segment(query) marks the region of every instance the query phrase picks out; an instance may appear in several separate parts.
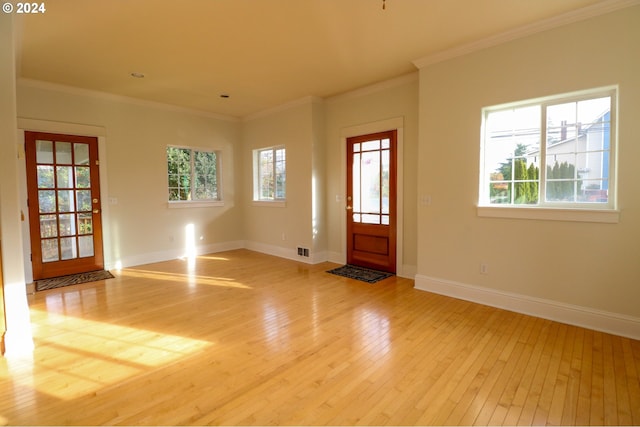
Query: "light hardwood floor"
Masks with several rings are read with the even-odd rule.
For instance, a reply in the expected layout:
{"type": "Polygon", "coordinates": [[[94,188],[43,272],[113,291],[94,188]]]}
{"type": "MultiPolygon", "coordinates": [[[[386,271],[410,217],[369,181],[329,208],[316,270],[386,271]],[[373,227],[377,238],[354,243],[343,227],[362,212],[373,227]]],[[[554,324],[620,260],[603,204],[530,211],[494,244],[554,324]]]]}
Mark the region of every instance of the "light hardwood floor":
{"type": "Polygon", "coordinates": [[[42,292],[29,296],[35,347],[32,360],[0,360],[0,420],[12,425],[177,425],[194,424],[393,425],[640,424],[640,342],[415,290],[411,280],[393,277],[372,285],[328,274],[329,263],[313,266],[243,250],[198,257],[195,264],[179,260],[121,270],[115,279],[42,292]]]}

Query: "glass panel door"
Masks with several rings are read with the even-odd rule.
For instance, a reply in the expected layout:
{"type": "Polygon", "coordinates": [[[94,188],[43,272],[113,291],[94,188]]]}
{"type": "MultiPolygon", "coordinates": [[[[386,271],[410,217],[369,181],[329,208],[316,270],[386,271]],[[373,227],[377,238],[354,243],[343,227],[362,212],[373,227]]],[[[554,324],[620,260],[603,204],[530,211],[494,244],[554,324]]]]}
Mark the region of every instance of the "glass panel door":
{"type": "Polygon", "coordinates": [[[38,191],[40,234],[43,263],[74,259],[82,257],[93,256],[93,248],[91,186],[87,143],[58,141],[36,140],[36,166],[38,173],[38,191]]]}
{"type": "Polygon", "coordinates": [[[99,183],[96,138],[26,132],[27,174],[30,200],[36,200],[34,204],[29,203],[34,279],[94,270],[102,268],[101,229],[95,225],[100,222],[99,183]]]}

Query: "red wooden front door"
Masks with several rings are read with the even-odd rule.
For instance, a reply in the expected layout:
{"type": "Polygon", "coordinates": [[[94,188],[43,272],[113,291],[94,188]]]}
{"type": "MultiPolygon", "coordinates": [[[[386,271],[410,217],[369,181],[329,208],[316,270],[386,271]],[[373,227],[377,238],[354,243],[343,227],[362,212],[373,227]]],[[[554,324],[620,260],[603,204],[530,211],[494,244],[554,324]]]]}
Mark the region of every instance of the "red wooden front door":
{"type": "Polygon", "coordinates": [[[395,273],[396,269],[396,160],[397,130],[354,137],[347,139],[347,263],[364,267],[395,273]]]}

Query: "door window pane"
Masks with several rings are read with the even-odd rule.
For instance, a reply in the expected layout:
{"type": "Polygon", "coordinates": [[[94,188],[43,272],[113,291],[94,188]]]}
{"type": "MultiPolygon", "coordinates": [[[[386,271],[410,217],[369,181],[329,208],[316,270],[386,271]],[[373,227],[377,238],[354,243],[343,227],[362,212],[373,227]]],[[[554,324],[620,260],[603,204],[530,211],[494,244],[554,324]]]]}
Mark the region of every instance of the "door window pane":
{"type": "Polygon", "coordinates": [[[92,234],[93,230],[92,217],[92,213],[78,213],[78,234],[83,235],[88,234],[92,234]]]}
{"type": "Polygon", "coordinates": [[[380,213],[380,172],[381,168],[380,161],[380,152],[376,151],[372,152],[364,152],[362,155],[361,169],[362,169],[361,177],[362,207],[362,212],[371,213],[380,213]]]}
{"type": "Polygon", "coordinates": [[[369,141],[362,143],[362,150],[364,151],[375,150],[379,150],[380,148],[380,140],[372,140],[374,141],[369,141]]]}
{"type": "Polygon", "coordinates": [[[361,154],[358,153],[353,155],[352,176],[353,183],[352,185],[353,189],[352,202],[352,207],[354,212],[362,212],[361,206],[360,187],[361,189],[360,176],[360,170],[361,154]]]}
{"type": "Polygon", "coordinates": [[[54,188],[54,170],[53,166],[47,166],[37,165],[37,172],[38,188],[54,188]]]}
{"type": "Polygon", "coordinates": [[[381,183],[382,187],[381,191],[382,203],[382,213],[387,214],[389,213],[390,181],[390,150],[382,150],[381,153],[382,164],[381,173],[381,183]]]}
{"type": "Polygon", "coordinates": [[[76,193],[77,207],[77,211],[82,212],[87,212],[92,210],[91,190],[77,190],[76,193]]]}
{"type": "Polygon", "coordinates": [[[56,159],[55,164],[72,164],[72,144],[68,142],[56,142],[55,146],[56,154],[56,159]]]}
{"type": "Polygon", "coordinates": [[[57,232],[58,228],[57,226],[56,215],[40,215],[40,228],[41,238],[46,238],[57,237],[57,232]]]}
{"type": "Polygon", "coordinates": [[[55,191],[53,190],[38,190],[39,208],[39,213],[52,213],[56,212],[55,191]]]}
{"type": "Polygon", "coordinates": [[[73,214],[60,214],[59,217],[59,224],[60,236],[72,236],[76,234],[76,230],[75,215],[73,214]]]}
{"type": "Polygon", "coordinates": [[[89,165],[89,145],[84,143],[74,143],[74,155],[75,165],[89,165]]]}
{"type": "Polygon", "coordinates": [[[363,214],[362,217],[362,223],[369,224],[380,224],[380,215],[368,214],[363,214]]]}
{"type": "Polygon", "coordinates": [[[57,188],[73,188],[73,171],[72,167],[68,166],[56,166],[57,182],[57,188]]]}
{"type": "Polygon", "coordinates": [[[43,263],[50,262],[59,261],[58,247],[58,243],[57,239],[48,239],[41,241],[42,259],[43,263]]]}
{"type": "Polygon", "coordinates": [[[88,167],[78,166],[80,167],[75,167],[76,179],[76,188],[91,188],[90,173],[90,168],[88,167]]]}
{"type": "Polygon", "coordinates": [[[68,260],[77,258],[77,250],[76,241],[75,237],[66,237],[60,239],[61,259],[64,260],[68,260]]]}
{"type": "Polygon", "coordinates": [[[79,252],[79,257],[90,257],[94,255],[93,240],[93,235],[87,236],[82,236],[78,238],[79,252]]]}
{"type": "Polygon", "coordinates": [[[43,164],[53,164],[53,141],[36,140],[36,163],[43,164]]]}
{"type": "Polygon", "coordinates": [[[74,202],[74,192],[71,190],[57,190],[58,198],[58,212],[73,212],[75,203],[74,202]]]}

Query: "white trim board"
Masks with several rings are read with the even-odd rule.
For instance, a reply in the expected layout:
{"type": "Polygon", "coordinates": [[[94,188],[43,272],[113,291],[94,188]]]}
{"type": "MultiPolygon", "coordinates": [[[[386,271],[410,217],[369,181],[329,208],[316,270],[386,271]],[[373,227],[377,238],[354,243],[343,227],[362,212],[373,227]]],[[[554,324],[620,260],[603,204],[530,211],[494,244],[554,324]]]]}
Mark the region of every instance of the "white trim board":
{"type": "Polygon", "coordinates": [[[481,287],[417,274],[415,278],[415,288],[421,290],[489,306],[581,327],[634,339],[640,341],[640,318],[574,305],[481,287]]]}

